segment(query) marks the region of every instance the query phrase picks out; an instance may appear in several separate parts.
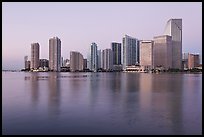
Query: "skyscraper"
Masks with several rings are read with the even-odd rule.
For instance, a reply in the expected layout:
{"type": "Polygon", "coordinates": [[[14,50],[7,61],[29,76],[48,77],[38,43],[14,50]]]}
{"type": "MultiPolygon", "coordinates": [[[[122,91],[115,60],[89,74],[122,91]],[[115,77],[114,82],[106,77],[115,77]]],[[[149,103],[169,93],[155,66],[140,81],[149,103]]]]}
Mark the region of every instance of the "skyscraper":
{"type": "Polygon", "coordinates": [[[113,53],[113,65],[121,65],[121,43],[112,42],[111,44],[111,48],[113,53]]]}
{"type": "Polygon", "coordinates": [[[61,40],[57,37],[52,37],[54,38],[50,38],[49,41],[49,69],[52,71],[60,71],[61,63],[61,40]]]}
{"type": "Polygon", "coordinates": [[[88,63],[88,67],[91,71],[96,72],[97,72],[97,64],[98,66],[97,60],[98,62],[97,55],[97,44],[93,42],[92,44],[91,42],[91,46],[89,50],[88,56],[87,60],[88,58],[88,62],[86,63],[88,63]]]}
{"type": "Polygon", "coordinates": [[[38,69],[39,65],[39,43],[32,43],[31,46],[31,70],[36,69],[38,69]]]}
{"type": "Polygon", "coordinates": [[[97,53],[97,60],[98,64],[97,68],[100,69],[98,68],[102,68],[102,55],[101,50],[98,50],[97,53]]]}
{"type": "Polygon", "coordinates": [[[151,40],[142,40],[144,41],[140,41],[140,50],[139,48],[140,54],[139,53],[140,57],[140,65],[143,66],[148,69],[152,69],[153,67],[153,53],[152,55],[153,51],[153,41],[151,40]]]}
{"type": "Polygon", "coordinates": [[[83,69],[83,55],[80,53],[75,51],[71,51],[70,54],[70,71],[74,72],[77,71],[82,71],[83,69]]]}
{"type": "Polygon", "coordinates": [[[137,62],[138,64],[137,56],[138,44],[138,40],[135,38],[131,37],[127,35],[126,34],[123,38],[123,69],[127,68],[125,67],[127,66],[136,65],[137,62]]]}
{"type": "Polygon", "coordinates": [[[104,70],[108,71],[113,69],[113,59],[112,50],[110,49],[104,49],[102,52],[102,56],[103,64],[102,62],[103,68],[104,70]]]}
{"type": "Polygon", "coordinates": [[[199,54],[188,54],[188,69],[191,69],[199,66],[200,63],[199,58],[199,54]]]}
{"type": "Polygon", "coordinates": [[[165,28],[164,35],[167,35],[172,36],[172,68],[176,68],[181,69],[182,67],[182,19],[170,19],[170,21],[169,19],[165,28]]]}
{"type": "Polygon", "coordinates": [[[26,70],[30,70],[30,61],[28,60],[28,56],[25,56],[24,58],[24,62],[25,68],[26,70]]]}
{"type": "Polygon", "coordinates": [[[49,66],[49,61],[46,59],[40,59],[39,62],[39,67],[44,68],[46,67],[47,69],[49,66]]]}
{"type": "Polygon", "coordinates": [[[156,67],[164,67],[162,68],[167,69],[172,68],[172,37],[167,35],[161,35],[163,36],[158,36],[154,37],[153,54],[153,66],[156,67]]]}

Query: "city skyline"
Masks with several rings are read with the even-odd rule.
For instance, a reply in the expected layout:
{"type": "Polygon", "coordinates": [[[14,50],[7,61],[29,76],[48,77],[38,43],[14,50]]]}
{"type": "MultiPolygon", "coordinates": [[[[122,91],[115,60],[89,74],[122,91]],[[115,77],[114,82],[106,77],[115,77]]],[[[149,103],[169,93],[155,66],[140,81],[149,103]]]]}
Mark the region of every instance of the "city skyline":
{"type": "Polygon", "coordinates": [[[28,55],[30,61],[30,43],[39,43],[40,47],[40,59],[44,58],[49,59],[48,38],[58,36],[62,42],[61,46],[62,52],[62,57],[65,59],[70,57],[69,52],[73,50],[81,52],[86,59],[89,47],[92,42],[96,42],[98,49],[102,49],[111,48],[111,42],[115,42],[122,43],[122,37],[126,34],[139,39],[140,40],[153,40],[153,37],[163,34],[166,21],[172,18],[182,18],[183,22],[182,52],[199,53],[202,61],[202,16],[202,4],[197,2],[193,3],[136,3],[64,3],[64,5],[60,3],[7,3],[3,2],[2,33],[2,47],[3,69],[20,69],[24,66],[23,61],[24,56],[28,55]],[[55,9],[60,8],[60,10],[55,12],[48,12],[54,7],[55,9]],[[56,16],[57,22],[51,20],[51,16],[56,16]],[[24,24],[21,19],[27,17],[24,24]],[[45,10],[44,8],[48,9],[40,14],[40,10],[45,10]],[[163,12],[158,16],[159,9],[163,12]],[[70,20],[63,19],[68,16],[70,20]],[[36,6],[38,10],[34,10],[36,6]],[[154,17],[150,17],[153,13],[154,17]],[[136,10],[141,12],[134,12],[136,10]],[[64,12],[66,11],[73,11],[71,12],[64,12]],[[121,20],[123,17],[125,21],[121,20]],[[146,7],[148,10],[145,12],[146,7]],[[178,6],[182,4],[182,7],[178,6]],[[13,40],[10,40],[11,36],[13,40]],[[14,12],[15,10],[19,11],[14,12]]]}

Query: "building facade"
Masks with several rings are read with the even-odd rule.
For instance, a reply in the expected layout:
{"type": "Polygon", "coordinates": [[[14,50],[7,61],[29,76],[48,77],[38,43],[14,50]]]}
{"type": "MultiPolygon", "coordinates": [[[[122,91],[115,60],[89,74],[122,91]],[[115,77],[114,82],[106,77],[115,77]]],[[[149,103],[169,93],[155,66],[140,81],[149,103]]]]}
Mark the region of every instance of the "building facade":
{"type": "Polygon", "coordinates": [[[188,69],[192,69],[199,66],[200,62],[199,58],[199,54],[188,54],[188,69]]]}
{"type": "Polygon", "coordinates": [[[182,69],[187,70],[188,68],[188,59],[189,53],[183,53],[182,56],[182,69]]]}
{"type": "Polygon", "coordinates": [[[139,61],[138,59],[137,61],[138,54],[137,56],[138,51],[137,51],[139,46],[138,44],[138,40],[135,38],[131,37],[127,35],[124,36],[122,42],[123,40],[123,69],[127,68],[125,67],[127,66],[136,65],[139,61]]]}
{"type": "Polygon", "coordinates": [[[44,68],[46,67],[47,69],[49,66],[49,61],[46,59],[40,59],[39,62],[39,67],[44,68]]]}
{"type": "Polygon", "coordinates": [[[103,70],[109,71],[113,69],[113,54],[111,49],[104,49],[102,52],[103,64],[102,62],[103,68],[103,70]]]}
{"type": "Polygon", "coordinates": [[[30,61],[28,60],[28,56],[25,56],[24,59],[24,65],[26,70],[30,70],[30,61]]]}
{"type": "Polygon", "coordinates": [[[151,40],[142,40],[144,41],[140,41],[140,50],[139,48],[140,54],[139,52],[140,58],[140,65],[145,67],[146,69],[151,70],[153,67],[153,41],[151,40]]]}
{"type": "Polygon", "coordinates": [[[83,68],[84,70],[87,69],[87,59],[84,59],[83,62],[83,68]]]}
{"type": "Polygon", "coordinates": [[[77,71],[82,71],[83,69],[83,55],[80,53],[75,51],[71,51],[70,54],[70,71],[74,72],[77,71]]]}
{"type": "Polygon", "coordinates": [[[39,67],[39,47],[40,47],[39,43],[32,43],[31,46],[31,67],[30,65],[31,70],[38,69],[39,67]]]}
{"type": "Polygon", "coordinates": [[[172,68],[172,37],[167,35],[161,35],[163,36],[158,36],[154,37],[153,52],[153,66],[154,68],[159,67],[164,67],[162,68],[167,69],[172,68]]]}
{"type": "Polygon", "coordinates": [[[102,52],[103,51],[99,50],[97,52],[97,60],[98,66],[97,67],[98,69],[102,68],[102,52]]]}
{"type": "Polygon", "coordinates": [[[182,19],[169,19],[167,23],[165,28],[164,35],[167,35],[172,36],[172,68],[176,68],[181,69],[182,67],[182,19]]]}
{"type": "Polygon", "coordinates": [[[61,65],[61,40],[57,37],[52,37],[54,38],[50,38],[49,41],[49,69],[52,71],[60,71],[61,65]]]}
{"type": "Polygon", "coordinates": [[[88,62],[88,67],[91,71],[96,72],[97,72],[98,66],[97,68],[98,64],[98,59],[97,55],[98,57],[97,52],[98,52],[97,48],[97,44],[93,42],[93,44],[92,42],[89,50],[88,57],[87,56],[88,61],[87,64],[88,62]]]}
{"type": "Polygon", "coordinates": [[[111,48],[113,53],[113,65],[121,65],[121,43],[112,42],[111,44],[111,48]]]}

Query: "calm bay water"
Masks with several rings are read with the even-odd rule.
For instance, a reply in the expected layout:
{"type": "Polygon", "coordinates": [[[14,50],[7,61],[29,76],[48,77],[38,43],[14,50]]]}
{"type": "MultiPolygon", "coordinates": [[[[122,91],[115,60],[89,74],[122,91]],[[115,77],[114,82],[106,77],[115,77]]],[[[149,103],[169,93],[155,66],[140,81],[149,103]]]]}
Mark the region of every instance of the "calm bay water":
{"type": "Polygon", "coordinates": [[[51,73],[2,72],[2,115],[2,133],[5,134],[202,134],[202,74],[169,74],[165,73],[161,74],[131,73],[51,73]]]}

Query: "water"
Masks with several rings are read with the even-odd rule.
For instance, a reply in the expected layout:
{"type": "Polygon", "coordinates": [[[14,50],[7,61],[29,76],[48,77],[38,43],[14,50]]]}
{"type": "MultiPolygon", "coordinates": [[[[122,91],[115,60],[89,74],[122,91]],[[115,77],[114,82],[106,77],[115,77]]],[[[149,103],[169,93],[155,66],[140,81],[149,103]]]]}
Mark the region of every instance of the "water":
{"type": "Polygon", "coordinates": [[[51,73],[2,72],[2,97],[3,101],[2,110],[2,133],[5,134],[118,134],[137,134],[202,134],[202,74],[169,74],[165,73],[161,74],[131,73],[51,73]]]}

